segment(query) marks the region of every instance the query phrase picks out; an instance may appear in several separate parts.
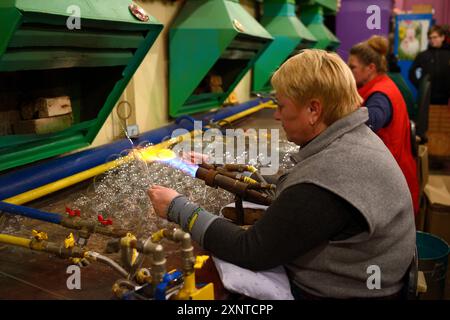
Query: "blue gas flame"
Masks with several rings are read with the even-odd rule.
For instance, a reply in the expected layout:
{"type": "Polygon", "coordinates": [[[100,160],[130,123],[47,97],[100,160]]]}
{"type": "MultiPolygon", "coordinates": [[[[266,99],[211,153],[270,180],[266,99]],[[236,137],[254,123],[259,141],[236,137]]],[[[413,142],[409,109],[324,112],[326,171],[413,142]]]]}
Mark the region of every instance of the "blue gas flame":
{"type": "Polygon", "coordinates": [[[182,171],[191,176],[191,177],[195,177],[199,166],[194,164],[188,163],[184,161],[180,158],[174,158],[170,159],[164,159],[158,160],[172,167],[182,171]]]}

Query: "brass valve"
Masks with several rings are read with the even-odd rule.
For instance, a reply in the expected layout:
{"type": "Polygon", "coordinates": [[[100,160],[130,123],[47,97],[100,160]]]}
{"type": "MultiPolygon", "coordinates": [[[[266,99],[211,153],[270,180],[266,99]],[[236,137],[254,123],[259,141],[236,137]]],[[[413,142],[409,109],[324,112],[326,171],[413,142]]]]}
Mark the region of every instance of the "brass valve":
{"type": "Polygon", "coordinates": [[[35,240],[40,241],[48,240],[48,236],[47,233],[41,231],[33,230],[32,231],[32,235],[35,240]]]}

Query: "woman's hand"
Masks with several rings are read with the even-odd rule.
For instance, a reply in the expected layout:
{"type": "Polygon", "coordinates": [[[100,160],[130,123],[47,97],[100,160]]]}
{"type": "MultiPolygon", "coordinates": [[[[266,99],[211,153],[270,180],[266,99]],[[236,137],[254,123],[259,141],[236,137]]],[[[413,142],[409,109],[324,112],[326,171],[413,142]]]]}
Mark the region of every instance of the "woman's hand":
{"type": "Polygon", "coordinates": [[[160,217],[167,219],[168,208],[173,199],[179,195],[181,195],[178,192],[172,189],[156,185],[149,188],[147,192],[149,196],[156,214],[160,217]]]}
{"type": "Polygon", "coordinates": [[[204,154],[198,153],[191,151],[192,152],[187,152],[182,154],[182,159],[189,163],[194,164],[208,163],[209,159],[209,156],[204,154]]]}

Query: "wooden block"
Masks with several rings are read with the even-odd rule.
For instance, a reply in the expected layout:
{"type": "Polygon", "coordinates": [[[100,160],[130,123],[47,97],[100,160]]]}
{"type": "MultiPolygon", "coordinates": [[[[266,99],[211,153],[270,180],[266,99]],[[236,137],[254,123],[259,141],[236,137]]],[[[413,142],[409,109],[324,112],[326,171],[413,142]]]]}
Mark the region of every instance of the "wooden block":
{"type": "Polygon", "coordinates": [[[446,105],[430,105],[429,109],[429,113],[428,132],[435,132],[444,133],[442,132],[450,133],[450,107],[446,105]]]}
{"type": "Polygon", "coordinates": [[[29,120],[35,118],[36,115],[37,117],[37,111],[34,103],[29,103],[31,104],[27,104],[21,107],[20,113],[23,120],[29,120]]]}
{"type": "Polygon", "coordinates": [[[430,156],[442,157],[446,157],[450,156],[450,133],[430,132],[426,135],[428,135],[428,141],[427,145],[428,149],[428,152],[430,156]]]}
{"type": "Polygon", "coordinates": [[[430,156],[439,156],[446,157],[450,156],[450,107],[446,105],[430,105],[429,109],[428,136],[428,152],[430,156]]]}
{"type": "Polygon", "coordinates": [[[46,98],[39,98],[32,102],[28,104],[21,107],[21,114],[23,120],[30,120],[36,118],[43,118],[56,116],[61,115],[68,114],[72,112],[70,97],[66,96],[60,96],[62,97],[46,98]]]}
{"type": "Polygon", "coordinates": [[[211,92],[216,93],[223,93],[222,82],[222,77],[218,75],[211,75],[210,77],[210,81],[209,83],[211,92]]]}
{"type": "Polygon", "coordinates": [[[7,111],[0,111],[0,136],[13,134],[13,127],[20,119],[20,114],[18,110],[11,110],[7,111]]]}
{"type": "Polygon", "coordinates": [[[37,109],[39,114],[39,118],[51,117],[61,115],[67,114],[72,112],[71,103],[70,97],[66,96],[50,98],[39,98],[36,103],[37,109]]]}
{"type": "Polygon", "coordinates": [[[213,86],[222,86],[223,82],[222,84],[222,77],[218,75],[211,75],[210,78],[210,85],[213,86]]]}
{"type": "Polygon", "coordinates": [[[72,114],[67,114],[65,115],[38,119],[26,120],[22,120],[17,123],[14,127],[14,134],[45,134],[57,132],[66,129],[72,125],[72,114]]]}

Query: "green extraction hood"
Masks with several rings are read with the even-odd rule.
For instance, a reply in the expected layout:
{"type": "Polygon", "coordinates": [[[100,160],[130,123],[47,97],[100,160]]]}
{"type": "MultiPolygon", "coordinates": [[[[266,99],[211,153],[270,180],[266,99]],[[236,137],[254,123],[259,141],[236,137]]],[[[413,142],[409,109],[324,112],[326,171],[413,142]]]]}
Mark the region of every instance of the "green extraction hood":
{"type": "Polygon", "coordinates": [[[89,145],[98,133],[126,86],[152,45],[163,27],[159,22],[129,0],[111,0],[105,1],[89,0],[0,0],[0,171],[77,149],[89,145]],[[62,122],[56,117],[29,114],[31,119],[24,121],[24,106],[36,106],[37,101],[50,101],[56,97],[65,97],[71,110],[62,122]],[[31,132],[23,131],[31,125],[31,132]]]}
{"type": "Polygon", "coordinates": [[[337,49],[340,44],[339,40],[324,24],[324,7],[318,4],[310,5],[304,5],[302,4],[300,8],[300,16],[301,20],[307,27],[310,32],[314,35],[317,40],[317,42],[313,48],[328,50],[333,51],[337,49]]]}
{"type": "Polygon", "coordinates": [[[324,14],[336,14],[337,12],[337,6],[338,0],[297,0],[303,7],[307,6],[320,5],[324,10],[324,14]]]}
{"type": "Polygon", "coordinates": [[[274,40],[255,63],[253,77],[253,91],[260,92],[267,92],[272,90],[270,83],[270,79],[274,71],[291,56],[295,54],[300,50],[306,48],[313,47],[317,40],[315,38],[297,17],[295,11],[295,0],[266,0],[264,3],[264,14],[261,23],[274,38],[274,40]]]}
{"type": "Polygon", "coordinates": [[[170,115],[174,117],[184,114],[192,113],[210,109],[222,105],[225,100],[273,39],[269,33],[241,6],[237,0],[188,0],[176,18],[170,31],[169,50],[169,95],[170,115]]]}

